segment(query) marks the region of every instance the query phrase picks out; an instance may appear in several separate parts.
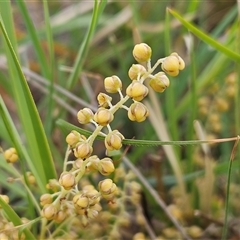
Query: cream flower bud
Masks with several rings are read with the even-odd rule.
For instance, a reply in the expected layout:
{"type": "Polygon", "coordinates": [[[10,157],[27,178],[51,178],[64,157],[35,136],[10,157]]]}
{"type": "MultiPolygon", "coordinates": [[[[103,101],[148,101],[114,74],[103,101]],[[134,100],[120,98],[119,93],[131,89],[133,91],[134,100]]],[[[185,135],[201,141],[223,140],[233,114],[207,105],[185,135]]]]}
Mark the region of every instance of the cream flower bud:
{"type": "Polygon", "coordinates": [[[89,200],[88,197],[87,197],[83,194],[81,193],[76,194],[73,198],[73,202],[76,209],[82,209],[87,208],[89,204],[89,200]]]}
{"type": "Polygon", "coordinates": [[[107,195],[113,193],[117,190],[117,187],[115,183],[112,183],[114,182],[110,179],[106,179],[101,181],[100,181],[98,185],[100,193],[104,195],[107,195]]]}
{"type": "Polygon", "coordinates": [[[65,190],[69,190],[73,188],[74,187],[76,183],[75,180],[75,176],[71,173],[67,172],[63,172],[60,177],[59,179],[59,183],[65,190]]]}
{"type": "Polygon", "coordinates": [[[146,68],[140,64],[133,64],[130,68],[128,72],[128,75],[131,80],[137,80],[139,74],[141,77],[145,72],[146,74],[146,68]]]}
{"type": "Polygon", "coordinates": [[[92,206],[100,202],[100,197],[99,193],[96,189],[92,189],[90,190],[85,193],[88,198],[89,202],[89,206],[92,206]]]}
{"type": "Polygon", "coordinates": [[[146,106],[143,104],[139,102],[136,102],[132,104],[131,105],[128,111],[128,116],[131,121],[135,121],[140,122],[144,121],[149,114],[149,112],[146,106]]]}
{"type": "Polygon", "coordinates": [[[63,222],[66,218],[67,214],[63,211],[61,211],[61,210],[57,212],[54,217],[54,221],[58,223],[59,223],[63,222]]]}
{"type": "Polygon", "coordinates": [[[74,130],[72,131],[68,134],[66,138],[66,142],[72,147],[75,147],[78,142],[82,142],[86,140],[86,137],[83,135],[82,135],[76,131],[74,130]]]}
{"type": "Polygon", "coordinates": [[[136,101],[140,101],[145,97],[147,96],[148,92],[148,88],[144,85],[138,81],[134,80],[133,81],[128,87],[127,86],[126,93],[127,95],[132,98],[136,101]]]}
{"type": "Polygon", "coordinates": [[[177,76],[179,74],[179,70],[183,70],[185,68],[185,64],[183,60],[178,54],[174,52],[169,56],[164,59],[161,67],[162,67],[163,70],[171,76],[177,76]]]}
{"type": "Polygon", "coordinates": [[[93,209],[92,210],[91,208],[87,210],[87,216],[91,219],[93,219],[97,217],[99,213],[97,210],[93,209]]]}
{"type": "Polygon", "coordinates": [[[95,114],[94,117],[94,119],[99,125],[104,126],[108,125],[113,119],[114,117],[112,113],[107,109],[103,108],[99,108],[95,114]]]}
{"type": "MultiPolygon", "coordinates": [[[[9,197],[6,195],[0,195],[4,202],[8,204],[9,202],[9,197]]],[[[0,206],[0,210],[2,208],[1,204],[0,206]]]]}
{"type": "Polygon", "coordinates": [[[105,137],[105,145],[106,149],[110,151],[115,150],[119,150],[122,146],[122,141],[124,138],[124,136],[117,130],[115,130],[111,132],[105,137]]]}
{"type": "Polygon", "coordinates": [[[93,150],[92,146],[88,143],[87,142],[84,142],[77,144],[75,148],[74,149],[74,154],[76,158],[80,158],[83,159],[87,158],[91,155],[93,150]]]}
{"type": "Polygon", "coordinates": [[[36,179],[34,175],[30,172],[26,172],[26,174],[29,184],[35,184],[36,183],[36,179]]]}
{"type": "Polygon", "coordinates": [[[122,89],[122,83],[118,76],[114,75],[113,76],[105,78],[104,81],[104,86],[106,91],[110,93],[115,93],[122,89]]]}
{"type": "Polygon", "coordinates": [[[159,92],[164,92],[164,91],[170,84],[170,82],[168,78],[165,74],[164,72],[160,72],[156,74],[155,74],[153,78],[150,80],[149,84],[154,91],[159,92]]]}
{"type": "Polygon", "coordinates": [[[134,47],[133,51],[133,55],[137,62],[142,63],[140,62],[145,62],[149,60],[151,58],[152,52],[151,48],[145,43],[139,43],[141,44],[136,44],[134,47]]]}
{"type": "Polygon", "coordinates": [[[114,173],[115,168],[113,162],[111,161],[113,160],[107,157],[102,159],[101,159],[98,164],[98,168],[99,172],[103,175],[108,175],[112,173],[113,171],[114,173]]]}
{"type": "Polygon", "coordinates": [[[55,205],[51,204],[47,204],[47,206],[46,204],[42,210],[42,216],[46,218],[48,220],[52,220],[57,212],[57,209],[55,205]]]}
{"type": "Polygon", "coordinates": [[[76,169],[81,169],[83,164],[84,160],[79,158],[80,159],[76,159],[73,164],[73,168],[76,169]]]}
{"type": "Polygon", "coordinates": [[[44,205],[52,203],[53,199],[51,194],[46,193],[46,194],[41,195],[40,200],[40,202],[41,206],[45,206],[44,205]]]}
{"type": "Polygon", "coordinates": [[[100,107],[101,107],[107,108],[108,107],[110,102],[112,101],[112,97],[108,96],[108,95],[103,93],[99,93],[97,97],[98,102],[100,107]]]}
{"type": "Polygon", "coordinates": [[[4,156],[7,162],[9,163],[13,163],[17,161],[18,160],[18,156],[17,152],[15,148],[10,148],[5,151],[4,152],[4,156]]]}
{"type": "Polygon", "coordinates": [[[46,184],[46,188],[53,191],[54,192],[60,191],[58,190],[60,189],[59,182],[55,179],[50,179],[47,185],[46,184]]]}
{"type": "Polygon", "coordinates": [[[77,114],[77,118],[79,123],[82,124],[86,124],[90,122],[93,118],[94,115],[91,109],[89,108],[84,108],[80,110],[77,114]]]}

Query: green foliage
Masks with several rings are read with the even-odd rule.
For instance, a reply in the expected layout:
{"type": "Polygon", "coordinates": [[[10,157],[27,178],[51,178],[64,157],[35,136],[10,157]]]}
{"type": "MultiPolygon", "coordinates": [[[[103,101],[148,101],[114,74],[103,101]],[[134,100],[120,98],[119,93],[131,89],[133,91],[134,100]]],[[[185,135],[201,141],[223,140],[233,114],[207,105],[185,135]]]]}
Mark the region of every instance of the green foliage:
{"type": "MultiPolygon", "coordinates": [[[[150,114],[145,123],[132,123],[126,116],[125,109],[118,110],[110,127],[116,129],[126,137],[122,141],[124,150],[112,152],[113,163],[119,171],[110,175],[111,180],[117,178],[120,170],[124,169],[125,178],[119,177],[118,185],[124,197],[130,185],[136,181],[128,171],[130,169],[142,185],[148,204],[145,210],[156,219],[163,211],[166,231],[156,231],[156,236],[149,230],[148,235],[154,239],[157,235],[170,239],[167,235],[168,226],[174,225],[187,240],[188,237],[182,223],[189,229],[197,224],[207,239],[212,237],[202,220],[192,214],[197,208],[203,216],[210,216],[214,222],[222,221],[224,216],[222,239],[238,236],[227,229],[229,218],[239,217],[237,198],[239,184],[238,173],[239,168],[238,133],[240,128],[239,113],[239,64],[240,60],[239,35],[239,16],[237,4],[225,6],[221,5],[217,6],[214,1],[185,1],[133,2],[83,1],[68,3],[45,1],[37,3],[30,3],[21,0],[14,3],[10,1],[0,1],[1,55],[3,59],[0,66],[0,141],[3,154],[0,157],[0,183],[2,187],[0,202],[3,220],[12,222],[19,234],[24,233],[27,239],[42,239],[50,233],[49,238],[62,237],[71,232],[75,222],[70,218],[57,224],[42,217],[39,197],[46,193],[52,193],[52,189],[45,189],[51,179],[64,182],[62,172],[68,170],[72,160],[71,152],[67,146],[66,137],[73,129],[86,137],[92,136],[94,129],[91,125],[82,125],[77,122],[77,112],[86,106],[96,112],[98,105],[96,98],[99,92],[104,92],[104,78],[113,75],[119,76],[123,84],[123,95],[130,82],[128,70],[135,61],[132,55],[133,46],[143,41],[153,48],[152,63],[176,51],[184,60],[187,67],[175,78],[169,76],[170,85],[166,91],[160,94],[150,91],[143,103],[147,106],[150,114]],[[14,146],[19,156],[19,163],[8,164],[4,158],[4,150],[14,146]],[[29,8],[31,4],[39,4],[37,9],[43,15],[40,24],[29,8]],[[1,195],[9,195],[10,203],[6,204],[1,195]],[[210,9],[210,4],[216,11],[202,14],[203,10],[210,9]],[[31,219],[26,225],[21,218],[26,216],[31,219]],[[36,183],[31,183],[29,172],[34,176],[36,183]],[[217,23],[212,22],[222,11],[217,23]],[[172,204],[180,215],[171,210],[172,204]]],[[[110,225],[105,222],[96,222],[102,229],[101,236],[84,229],[75,228],[78,238],[94,238],[104,236],[112,236],[113,223],[121,229],[120,219],[127,211],[135,217],[132,208],[137,211],[141,208],[140,204],[132,204],[129,209],[125,206],[116,213],[111,212],[110,225]]],[[[105,156],[104,133],[94,136],[94,155],[105,156]]],[[[103,177],[89,174],[84,179],[96,187],[103,177]]],[[[65,195],[54,196],[54,201],[64,200],[65,195]]],[[[108,158],[104,165],[112,167],[108,158]]],[[[114,103],[119,99],[110,94],[114,103]]],[[[82,163],[87,168],[91,161],[82,163]]],[[[104,204],[104,211],[111,211],[104,204]]],[[[82,178],[84,174],[80,172],[78,179],[82,178]]],[[[154,70],[158,72],[162,69],[158,67],[154,70]]],[[[131,237],[135,234],[129,229],[131,237]]],[[[187,233],[194,238],[190,230],[187,233]]]]}

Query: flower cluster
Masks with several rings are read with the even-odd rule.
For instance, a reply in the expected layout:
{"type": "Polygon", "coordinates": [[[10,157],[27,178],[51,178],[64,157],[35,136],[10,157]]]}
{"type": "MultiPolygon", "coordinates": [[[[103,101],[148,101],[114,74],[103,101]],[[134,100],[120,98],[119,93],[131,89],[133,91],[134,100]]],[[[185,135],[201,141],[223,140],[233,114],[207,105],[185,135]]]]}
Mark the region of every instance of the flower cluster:
{"type": "Polygon", "coordinates": [[[133,55],[138,63],[131,66],[128,72],[129,77],[131,81],[129,86],[126,89],[126,95],[122,91],[122,81],[118,76],[114,75],[104,79],[104,86],[107,93],[112,94],[119,94],[119,101],[113,105],[111,96],[105,93],[99,93],[97,97],[99,107],[95,113],[89,108],[83,108],[77,114],[77,119],[80,124],[86,124],[91,123],[95,126],[95,130],[88,138],[74,130],[67,135],[66,140],[69,147],[69,152],[64,165],[64,169],[58,181],[53,179],[49,181],[48,188],[55,192],[52,194],[43,194],[40,200],[42,207],[42,216],[49,220],[53,220],[60,222],[70,215],[76,215],[80,216],[83,225],[87,225],[89,219],[95,218],[101,209],[100,201],[101,197],[109,202],[113,202],[119,192],[117,186],[110,178],[102,180],[98,184],[98,191],[93,185],[88,185],[79,190],[79,185],[84,174],[91,172],[96,171],[105,176],[109,175],[114,172],[115,168],[114,164],[111,158],[107,157],[101,159],[96,155],[94,155],[93,143],[98,135],[104,136],[104,142],[107,152],[121,149],[124,136],[117,130],[112,130],[110,125],[114,118],[115,113],[121,108],[127,110],[127,116],[132,121],[141,122],[145,120],[149,114],[147,107],[141,102],[148,94],[149,90],[144,83],[145,79],[149,79],[149,85],[155,92],[162,92],[169,86],[170,82],[165,73],[175,77],[184,67],[184,62],[176,52],[167,57],[159,59],[153,67],[151,67],[151,61],[152,50],[146,43],[136,44],[133,50],[133,55]],[[66,161],[71,152],[74,154],[75,160],[71,161],[66,161]],[[161,63],[162,71],[152,74],[161,63]],[[125,105],[129,99],[133,100],[130,106],[125,105]],[[106,135],[102,130],[105,126],[108,132],[106,135]],[[139,63],[146,63],[146,68],[139,63]]]}

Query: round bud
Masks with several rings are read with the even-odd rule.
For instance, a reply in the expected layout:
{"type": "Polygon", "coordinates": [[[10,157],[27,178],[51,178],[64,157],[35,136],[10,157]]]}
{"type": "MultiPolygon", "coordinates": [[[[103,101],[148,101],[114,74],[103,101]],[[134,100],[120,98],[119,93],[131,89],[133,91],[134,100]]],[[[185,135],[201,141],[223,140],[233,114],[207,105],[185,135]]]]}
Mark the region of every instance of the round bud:
{"type": "Polygon", "coordinates": [[[150,80],[149,84],[152,89],[157,92],[164,92],[164,91],[170,84],[170,82],[168,78],[165,74],[164,72],[160,72],[156,74],[155,74],[153,78],[150,80]]]}
{"type": "Polygon", "coordinates": [[[91,189],[89,190],[85,193],[88,198],[89,202],[89,206],[94,206],[94,205],[99,203],[100,201],[100,197],[99,192],[95,189],[91,189]]]}
{"type": "Polygon", "coordinates": [[[133,52],[133,57],[135,58],[137,62],[142,63],[140,62],[145,62],[149,60],[151,58],[152,52],[151,48],[145,43],[135,44],[132,54],[133,52]]]}
{"type": "Polygon", "coordinates": [[[108,195],[115,192],[117,189],[115,182],[114,184],[113,181],[110,179],[106,179],[101,181],[100,181],[98,185],[99,189],[99,192],[100,190],[101,194],[106,195],[108,195]]]}
{"type": "Polygon", "coordinates": [[[110,102],[112,101],[112,97],[108,96],[108,95],[103,93],[99,93],[97,97],[98,102],[100,107],[101,107],[107,108],[108,107],[110,102]]]}
{"type": "Polygon", "coordinates": [[[183,60],[178,54],[174,52],[169,56],[164,59],[162,63],[162,69],[171,76],[177,76],[179,74],[179,70],[183,70],[185,68],[185,64],[183,60]]]}
{"type": "Polygon", "coordinates": [[[74,149],[74,154],[76,158],[80,158],[83,159],[87,158],[91,155],[93,150],[92,146],[88,143],[87,142],[84,142],[77,144],[75,148],[74,149]]]}
{"type": "Polygon", "coordinates": [[[76,131],[74,130],[72,131],[67,135],[66,140],[66,141],[72,148],[75,147],[78,142],[82,142],[86,140],[86,137],[83,135],[82,135],[76,131]]]}
{"type": "Polygon", "coordinates": [[[104,86],[106,91],[110,93],[115,93],[122,89],[122,83],[120,79],[115,75],[113,75],[113,76],[105,78],[104,81],[104,86]]]}
{"type": "Polygon", "coordinates": [[[60,223],[64,221],[66,217],[67,216],[65,212],[60,210],[60,211],[57,212],[54,217],[54,221],[58,223],[60,223]]]}
{"type": "Polygon", "coordinates": [[[106,149],[110,151],[115,150],[119,150],[122,146],[122,141],[124,138],[124,136],[117,130],[115,130],[111,132],[105,137],[105,145],[106,149]]]}
{"type": "Polygon", "coordinates": [[[75,208],[79,209],[83,209],[87,208],[89,204],[89,200],[88,197],[87,197],[83,194],[81,193],[76,194],[73,198],[73,201],[75,208]]]}
{"type": "Polygon", "coordinates": [[[145,97],[147,96],[148,92],[148,88],[144,85],[138,81],[134,80],[133,81],[128,87],[127,86],[126,93],[127,95],[132,98],[136,101],[140,101],[145,97]]]}
{"type": "Polygon", "coordinates": [[[42,216],[46,218],[48,220],[52,220],[57,212],[57,209],[55,205],[51,204],[48,204],[44,206],[42,210],[42,216]]]}
{"type": "Polygon", "coordinates": [[[107,157],[102,159],[101,159],[98,164],[98,171],[103,175],[108,175],[112,173],[113,171],[114,173],[115,168],[113,163],[111,159],[107,157]]]}
{"type": "Polygon", "coordinates": [[[4,156],[7,162],[9,163],[13,163],[17,161],[18,159],[18,157],[17,152],[15,148],[10,148],[5,151],[4,152],[4,156]]]}
{"type": "Polygon", "coordinates": [[[94,117],[94,119],[99,125],[104,126],[108,125],[113,119],[114,117],[112,113],[107,109],[103,108],[99,108],[95,114],[94,117]]]}
{"type": "Polygon", "coordinates": [[[146,106],[143,104],[139,102],[134,102],[129,108],[128,112],[128,116],[131,121],[135,121],[140,122],[144,121],[149,114],[149,112],[146,106]]]}
{"type": "Polygon", "coordinates": [[[35,184],[36,183],[36,179],[34,175],[30,172],[26,172],[26,174],[29,184],[35,184]]]}
{"type": "Polygon", "coordinates": [[[73,188],[74,187],[76,183],[75,180],[75,176],[71,173],[67,172],[63,172],[60,177],[59,179],[59,183],[65,190],[69,190],[73,188]]]}
{"type": "Polygon", "coordinates": [[[51,194],[46,193],[46,194],[41,195],[40,200],[40,201],[41,206],[45,206],[44,205],[52,203],[52,201],[53,199],[51,194]]]}
{"type": "Polygon", "coordinates": [[[133,64],[130,68],[128,72],[128,75],[131,80],[138,80],[138,76],[142,76],[145,72],[146,74],[146,68],[140,64],[133,64]]]}
{"type": "MultiPolygon", "coordinates": [[[[8,204],[9,202],[9,197],[6,195],[0,195],[0,196],[4,202],[8,204]]],[[[1,204],[0,206],[0,210],[2,208],[1,204]]]]}
{"type": "Polygon", "coordinates": [[[78,112],[77,115],[78,122],[81,124],[86,124],[90,122],[93,118],[93,114],[94,115],[91,109],[89,108],[84,108],[78,112]]]}

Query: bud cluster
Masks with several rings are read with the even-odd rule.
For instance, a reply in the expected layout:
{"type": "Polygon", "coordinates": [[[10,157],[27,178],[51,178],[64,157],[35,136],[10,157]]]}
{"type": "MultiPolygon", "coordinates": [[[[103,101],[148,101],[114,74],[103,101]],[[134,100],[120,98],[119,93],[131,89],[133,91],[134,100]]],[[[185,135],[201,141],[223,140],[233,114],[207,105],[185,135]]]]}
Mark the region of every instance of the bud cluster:
{"type": "MultiPolygon", "coordinates": [[[[114,118],[115,113],[121,108],[127,110],[127,116],[132,121],[141,122],[145,120],[149,114],[147,107],[141,101],[149,94],[149,88],[144,84],[145,80],[149,79],[149,85],[155,92],[163,92],[170,84],[169,80],[165,73],[175,77],[184,67],[184,63],[182,59],[177,53],[173,53],[169,56],[158,60],[152,68],[151,63],[152,50],[145,42],[135,45],[132,54],[138,63],[131,66],[128,72],[129,77],[131,81],[124,94],[122,91],[122,82],[120,78],[115,75],[104,78],[104,87],[106,92],[110,94],[119,94],[119,100],[116,104],[112,102],[112,97],[105,93],[99,93],[97,99],[99,107],[95,113],[89,108],[84,108],[77,112],[77,119],[80,124],[94,124],[95,128],[93,132],[88,138],[73,129],[66,137],[66,141],[69,147],[69,151],[64,163],[64,170],[61,174],[58,181],[53,179],[49,181],[47,188],[53,191],[53,194],[43,194],[40,199],[40,202],[43,207],[42,212],[42,216],[49,220],[53,220],[57,222],[61,222],[68,216],[73,214],[79,216],[84,226],[88,223],[89,219],[95,218],[101,209],[100,202],[101,198],[106,199],[108,203],[113,202],[118,192],[117,186],[110,178],[102,180],[98,184],[98,191],[92,186],[84,186],[81,191],[78,189],[80,181],[85,174],[92,172],[98,172],[102,175],[107,176],[115,171],[115,167],[111,158],[107,157],[101,159],[96,155],[94,155],[93,143],[98,135],[104,136],[104,142],[107,153],[121,149],[125,137],[117,130],[112,130],[110,125],[114,118]],[[162,63],[162,70],[153,75],[153,71],[162,63]],[[66,161],[71,152],[76,159],[72,161],[66,161]],[[129,99],[132,103],[125,105],[129,99]],[[101,131],[106,127],[107,133],[101,131]],[[145,68],[142,63],[147,63],[145,68]]],[[[132,191],[136,203],[139,198],[139,193],[132,191]]]]}

